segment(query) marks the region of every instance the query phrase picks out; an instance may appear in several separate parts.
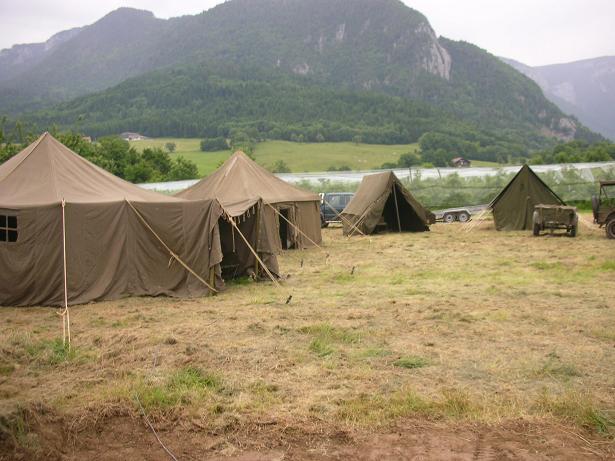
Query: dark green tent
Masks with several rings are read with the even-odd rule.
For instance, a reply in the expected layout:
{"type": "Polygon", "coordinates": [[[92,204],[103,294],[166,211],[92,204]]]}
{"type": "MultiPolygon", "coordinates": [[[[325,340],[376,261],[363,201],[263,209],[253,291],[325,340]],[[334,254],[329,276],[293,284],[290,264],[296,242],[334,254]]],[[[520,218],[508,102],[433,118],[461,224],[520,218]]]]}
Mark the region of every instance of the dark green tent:
{"type": "Polygon", "coordinates": [[[497,230],[532,230],[532,218],[535,205],[539,204],[558,205],[566,204],[525,164],[518,173],[488,206],[492,210],[497,230]]]}
{"type": "Polygon", "coordinates": [[[342,212],[345,235],[354,235],[358,229],[365,234],[372,234],[378,226],[383,227],[391,231],[397,231],[420,232],[429,230],[429,225],[436,221],[433,213],[423,207],[401,183],[392,171],[365,176],[353,198],[342,212]]]}

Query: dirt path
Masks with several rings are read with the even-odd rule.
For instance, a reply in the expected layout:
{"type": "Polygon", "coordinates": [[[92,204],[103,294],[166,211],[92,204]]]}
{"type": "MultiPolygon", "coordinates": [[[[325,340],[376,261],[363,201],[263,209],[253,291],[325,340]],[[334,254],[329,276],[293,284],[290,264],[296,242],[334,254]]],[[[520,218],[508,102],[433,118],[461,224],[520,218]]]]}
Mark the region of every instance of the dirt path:
{"type": "MultiPolygon", "coordinates": [[[[159,436],[179,460],[215,460],[238,461],[281,460],[459,460],[600,460],[615,459],[615,444],[610,440],[591,440],[569,428],[513,422],[495,426],[461,424],[457,425],[411,420],[381,433],[349,433],[341,431],[328,432],[323,429],[269,424],[247,428],[224,434],[214,434],[203,431],[191,425],[184,427],[170,423],[159,429],[159,436]]],[[[163,450],[142,420],[118,416],[74,437],[61,436],[47,425],[44,433],[40,433],[37,457],[41,459],[106,461],[122,459],[155,461],[171,459],[163,450]]],[[[3,449],[0,459],[32,459],[32,453],[26,454],[3,449]]]]}

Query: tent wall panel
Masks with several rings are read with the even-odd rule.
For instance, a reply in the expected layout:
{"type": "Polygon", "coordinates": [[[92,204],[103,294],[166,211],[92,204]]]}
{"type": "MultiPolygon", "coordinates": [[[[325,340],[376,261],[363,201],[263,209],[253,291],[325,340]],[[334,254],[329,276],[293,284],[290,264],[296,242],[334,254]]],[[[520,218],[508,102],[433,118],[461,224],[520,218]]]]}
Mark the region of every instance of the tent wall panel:
{"type": "Polygon", "coordinates": [[[222,258],[218,227],[222,209],[216,200],[187,201],[150,192],[117,178],[83,159],[46,133],[35,142],[0,167],[0,209],[10,216],[18,216],[18,242],[0,242],[0,305],[64,305],[64,266],[62,213],[64,203],[68,299],[69,305],[101,300],[111,300],[134,295],[189,297],[206,295],[210,291],[201,281],[175,260],[154,233],[197,274],[207,282],[211,268],[219,272],[217,266],[222,258]],[[39,178],[35,183],[31,177],[39,178]]]}

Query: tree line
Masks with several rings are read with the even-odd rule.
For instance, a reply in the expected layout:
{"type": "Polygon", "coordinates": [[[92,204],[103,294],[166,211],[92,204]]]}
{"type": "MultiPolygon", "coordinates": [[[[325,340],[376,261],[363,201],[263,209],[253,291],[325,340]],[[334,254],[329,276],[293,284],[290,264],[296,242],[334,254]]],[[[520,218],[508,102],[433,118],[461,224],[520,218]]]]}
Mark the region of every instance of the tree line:
{"type": "Polygon", "coordinates": [[[197,66],[156,72],[128,81],[103,92],[82,97],[27,116],[28,122],[39,128],[57,123],[60,127],[86,133],[91,136],[104,136],[129,129],[154,137],[202,137],[204,151],[220,150],[229,139],[246,150],[253,150],[256,143],[264,139],[298,142],[359,142],[369,144],[401,144],[420,143],[426,161],[438,166],[445,163],[448,155],[469,157],[473,159],[504,162],[514,158],[529,158],[533,151],[552,147],[557,143],[521,120],[505,127],[494,129],[489,124],[458,116],[424,102],[390,94],[329,86],[325,84],[278,73],[269,73],[262,70],[247,72],[243,69],[220,70],[197,66]]]}
{"type": "MultiPolygon", "coordinates": [[[[126,141],[114,136],[101,137],[94,142],[80,134],[73,132],[60,132],[52,129],[51,133],[56,139],[75,152],[98,166],[121,178],[133,183],[160,182],[198,178],[198,169],[195,163],[180,156],[172,158],[168,152],[175,148],[168,145],[166,151],[159,148],[146,148],[140,153],[126,141]]],[[[7,134],[3,122],[0,126],[0,165],[12,157],[36,139],[36,135],[30,133],[26,134],[19,126],[7,134]]]]}

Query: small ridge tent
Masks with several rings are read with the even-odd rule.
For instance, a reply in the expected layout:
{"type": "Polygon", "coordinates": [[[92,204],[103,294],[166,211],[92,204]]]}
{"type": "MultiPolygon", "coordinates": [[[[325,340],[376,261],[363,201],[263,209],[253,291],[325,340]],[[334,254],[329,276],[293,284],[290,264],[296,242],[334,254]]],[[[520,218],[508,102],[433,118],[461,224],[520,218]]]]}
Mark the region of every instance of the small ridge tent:
{"type": "Polygon", "coordinates": [[[429,230],[429,225],[435,221],[434,215],[419,203],[407,189],[403,186],[394,173],[389,171],[364,177],[354,197],[342,212],[344,231],[345,235],[358,235],[357,229],[366,234],[370,234],[381,228],[398,232],[420,232],[429,230]]]}
{"type": "Polygon", "coordinates": [[[222,257],[218,224],[222,209],[214,200],[188,201],[147,191],[122,180],[94,165],[70,150],[46,132],[32,144],[0,166],[0,224],[5,223],[7,231],[0,234],[0,305],[65,305],[65,286],[68,304],[77,304],[100,300],[110,300],[134,295],[188,297],[201,296],[210,292],[204,281],[214,279],[222,257]]]}
{"type": "Polygon", "coordinates": [[[239,224],[240,230],[260,256],[267,267],[275,274],[279,274],[277,259],[275,255],[279,249],[303,248],[311,246],[313,242],[318,244],[322,241],[320,223],[320,199],[318,195],[300,189],[280,179],[257,164],[242,152],[235,152],[220,168],[191,187],[178,193],[177,197],[188,199],[217,199],[223,208],[228,220],[220,222],[221,235],[224,252],[223,268],[232,268],[232,273],[239,275],[253,270],[256,260],[249,247],[233,233],[228,218],[239,224]]]}
{"type": "Polygon", "coordinates": [[[529,166],[524,165],[521,169],[487,207],[492,210],[497,230],[532,230],[532,218],[535,205],[539,204],[554,205],[566,205],[537,175],[529,166]]]}

